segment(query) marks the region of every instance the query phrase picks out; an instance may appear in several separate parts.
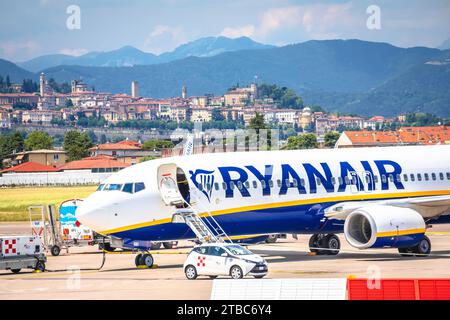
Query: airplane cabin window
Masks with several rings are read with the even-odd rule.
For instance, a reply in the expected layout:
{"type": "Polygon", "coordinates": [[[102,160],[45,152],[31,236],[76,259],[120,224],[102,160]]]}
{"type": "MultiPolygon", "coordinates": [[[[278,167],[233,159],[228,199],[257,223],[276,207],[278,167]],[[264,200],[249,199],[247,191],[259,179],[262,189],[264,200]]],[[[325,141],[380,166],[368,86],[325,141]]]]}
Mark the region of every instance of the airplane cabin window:
{"type": "Polygon", "coordinates": [[[304,179],[302,178],[301,177],[300,182],[301,186],[304,187],[305,187],[306,184],[304,179]]]}
{"type": "Polygon", "coordinates": [[[293,185],[294,187],[298,187],[298,183],[297,179],[293,179],[293,185]]]}
{"type": "Polygon", "coordinates": [[[394,182],[394,176],[393,175],[389,175],[389,180],[390,182],[394,182]]]}
{"type": "Polygon", "coordinates": [[[385,183],[387,182],[387,179],[385,175],[382,175],[381,178],[382,182],[385,183]]]}
{"type": "Polygon", "coordinates": [[[274,185],[273,180],[269,180],[269,187],[272,188],[273,188],[274,185]]]}
{"type": "Polygon", "coordinates": [[[103,190],[105,186],[104,184],[100,184],[97,189],[96,191],[103,191],[103,190]]]}
{"type": "Polygon", "coordinates": [[[336,183],[336,178],[334,177],[331,178],[332,185],[335,185],[336,183]]]}
{"type": "Polygon", "coordinates": [[[279,179],[277,179],[277,184],[280,189],[281,186],[281,180],[279,179]]]}
{"type": "Polygon", "coordinates": [[[402,175],[398,174],[396,176],[397,181],[401,181],[401,176],[402,175]]]}
{"type": "Polygon", "coordinates": [[[444,175],[441,171],[439,174],[439,176],[440,180],[444,180],[444,175]]]}
{"type": "Polygon", "coordinates": [[[437,174],[433,173],[431,175],[432,180],[435,181],[436,179],[436,175],[437,174]]]}
{"type": "Polygon", "coordinates": [[[249,189],[250,188],[250,184],[249,181],[246,181],[244,184],[245,188],[249,189]]]}
{"type": "Polygon", "coordinates": [[[321,184],[321,180],[318,178],[316,178],[316,182],[319,187],[321,184]]]}
{"type": "Polygon", "coordinates": [[[424,176],[425,181],[429,181],[429,177],[428,173],[425,173],[424,176]]]}
{"type": "Polygon", "coordinates": [[[266,188],[266,182],[263,180],[260,181],[260,182],[263,189],[266,188]]]}
{"type": "Polygon", "coordinates": [[[414,174],[410,174],[410,179],[413,183],[415,180],[415,175],[414,174]]]}
{"type": "Polygon", "coordinates": [[[241,181],[238,181],[237,183],[237,187],[240,191],[241,190],[243,189],[243,185],[241,181]]]}
{"type": "Polygon", "coordinates": [[[450,180],[450,172],[447,172],[446,176],[447,174],[447,180],[450,180]]]}
{"type": "Polygon", "coordinates": [[[135,188],[134,192],[136,193],[141,191],[145,189],[145,184],[142,182],[138,182],[140,183],[135,183],[135,188]]]}
{"type": "Polygon", "coordinates": [[[408,180],[408,176],[409,175],[405,174],[403,176],[404,181],[407,182],[408,180]]]}
{"type": "Polygon", "coordinates": [[[417,174],[417,179],[418,181],[422,181],[422,176],[419,172],[419,174],[417,174]]]}
{"type": "Polygon", "coordinates": [[[203,186],[204,185],[200,184],[199,183],[198,188],[200,191],[203,191],[203,186]]]}
{"type": "Polygon", "coordinates": [[[233,190],[234,190],[235,186],[234,182],[232,181],[230,181],[230,189],[233,190]]]}
{"type": "Polygon", "coordinates": [[[257,189],[257,181],[254,180],[252,183],[253,184],[253,188],[256,189],[257,189]]]}
{"type": "Polygon", "coordinates": [[[206,190],[209,191],[211,190],[211,186],[212,187],[210,183],[207,183],[206,186],[206,190]]]}
{"type": "Polygon", "coordinates": [[[129,194],[133,193],[133,183],[126,183],[123,188],[122,191],[127,193],[131,193],[129,194]]]}
{"type": "Polygon", "coordinates": [[[374,178],[374,182],[377,183],[378,183],[379,179],[378,175],[375,175],[374,178]]]}
{"type": "Polygon", "coordinates": [[[342,177],[338,177],[338,182],[340,185],[343,184],[343,180],[342,177]]]}
{"type": "Polygon", "coordinates": [[[222,184],[222,188],[225,190],[227,190],[227,185],[224,181],[222,184]]]}
{"type": "Polygon", "coordinates": [[[218,191],[219,189],[219,183],[215,182],[217,183],[214,183],[215,190],[218,191]]]}

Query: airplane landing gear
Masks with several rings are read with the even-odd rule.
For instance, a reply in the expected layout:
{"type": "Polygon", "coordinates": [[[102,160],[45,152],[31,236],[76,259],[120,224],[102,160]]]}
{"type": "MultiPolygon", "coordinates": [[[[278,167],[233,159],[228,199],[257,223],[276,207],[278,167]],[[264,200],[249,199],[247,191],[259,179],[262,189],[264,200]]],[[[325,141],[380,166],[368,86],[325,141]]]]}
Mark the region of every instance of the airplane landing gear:
{"type": "Polygon", "coordinates": [[[340,241],[338,237],[334,234],[316,234],[311,236],[309,243],[309,247],[311,252],[315,253],[318,255],[338,255],[340,248],[340,241]]]}
{"type": "Polygon", "coordinates": [[[416,257],[420,257],[429,256],[431,252],[431,243],[430,239],[426,236],[424,236],[424,237],[416,246],[407,248],[399,248],[398,250],[401,256],[411,256],[415,255],[416,257]]]}
{"type": "Polygon", "coordinates": [[[153,256],[150,254],[146,253],[142,254],[140,253],[136,256],[135,261],[135,266],[139,268],[144,266],[148,268],[150,268],[153,266],[154,262],[153,256]]]}

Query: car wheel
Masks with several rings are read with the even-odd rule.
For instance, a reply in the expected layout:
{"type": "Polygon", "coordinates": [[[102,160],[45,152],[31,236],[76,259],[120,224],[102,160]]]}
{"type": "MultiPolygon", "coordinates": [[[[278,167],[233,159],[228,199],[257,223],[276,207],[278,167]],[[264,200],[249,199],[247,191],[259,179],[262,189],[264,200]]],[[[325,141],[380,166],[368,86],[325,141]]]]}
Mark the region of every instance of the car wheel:
{"type": "Polygon", "coordinates": [[[212,275],[208,277],[211,279],[215,279],[219,276],[215,275],[212,275]]]}
{"type": "Polygon", "coordinates": [[[192,265],[188,265],[185,269],[185,274],[187,279],[190,280],[195,280],[197,277],[198,276],[196,268],[192,265]]]}
{"type": "Polygon", "coordinates": [[[265,278],[263,277],[266,275],[257,275],[259,276],[254,276],[254,278],[259,279],[265,278]]]}
{"type": "Polygon", "coordinates": [[[241,267],[234,265],[230,270],[230,274],[231,278],[236,279],[242,279],[243,277],[243,272],[241,268],[241,267]]]}
{"type": "Polygon", "coordinates": [[[399,254],[403,257],[409,257],[413,256],[413,252],[411,248],[398,248],[398,250],[399,254]]]}
{"type": "Polygon", "coordinates": [[[19,273],[21,270],[22,269],[11,269],[11,272],[15,274],[19,273]]]}

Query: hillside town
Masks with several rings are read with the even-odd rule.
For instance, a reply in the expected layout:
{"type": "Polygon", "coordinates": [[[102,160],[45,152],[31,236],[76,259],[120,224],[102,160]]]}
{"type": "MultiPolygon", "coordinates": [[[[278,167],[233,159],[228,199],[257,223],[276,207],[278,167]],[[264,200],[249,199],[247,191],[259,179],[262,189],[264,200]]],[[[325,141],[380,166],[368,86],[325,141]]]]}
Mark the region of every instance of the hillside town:
{"type": "Polygon", "coordinates": [[[341,131],[345,129],[376,130],[395,122],[402,123],[406,121],[406,115],[390,118],[376,116],[368,118],[354,115],[340,115],[325,112],[322,108],[303,106],[284,106],[272,98],[262,94],[259,86],[255,82],[246,87],[233,87],[221,96],[206,94],[202,96],[189,96],[187,86],[180,87],[180,96],[166,99],[158,99],[139,96],[139,82],[134,81],[130,84],[131,94],[115,94],[95,91],[81,80],[72,80],[69,93],[55,92],[44,73],[40,74],[39,93],[24,93],[21,84],[10,84],[10,93],[0,93],[0,128],[7,129],[17,125],[50,127],[63,126],[98,126],[102,127],[117,126],[132,121],[168,121],[178,124],[188,122],[193,123],[200,122],[223,121],[248,126],[251,119],[258,113],[263,115],[266,123],[273,126],[291,126],[298,132],[314,132],[320,139],[329,131],[341,131]]]}

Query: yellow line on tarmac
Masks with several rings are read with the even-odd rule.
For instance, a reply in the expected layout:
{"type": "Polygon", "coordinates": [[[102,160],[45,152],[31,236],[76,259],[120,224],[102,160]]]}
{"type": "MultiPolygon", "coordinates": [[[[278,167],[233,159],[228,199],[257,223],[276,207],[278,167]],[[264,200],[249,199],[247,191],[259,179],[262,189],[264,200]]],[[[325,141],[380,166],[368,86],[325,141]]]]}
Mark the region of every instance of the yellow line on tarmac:
{"type": "Polygon", "coordinates": [[[450,236],[450,232],[442,231],[428,231],[430,232],[426,232],[426,234],[431,235],[437,235],[450,236]]]}

